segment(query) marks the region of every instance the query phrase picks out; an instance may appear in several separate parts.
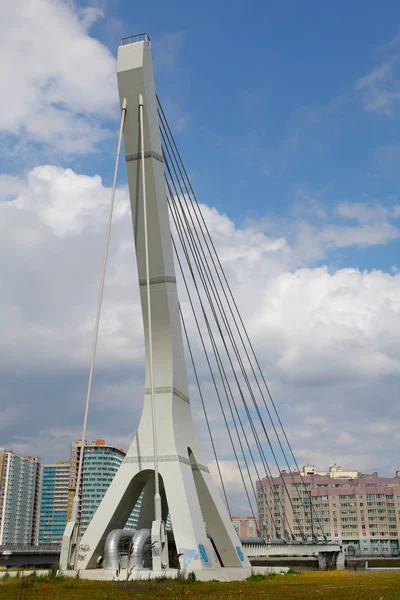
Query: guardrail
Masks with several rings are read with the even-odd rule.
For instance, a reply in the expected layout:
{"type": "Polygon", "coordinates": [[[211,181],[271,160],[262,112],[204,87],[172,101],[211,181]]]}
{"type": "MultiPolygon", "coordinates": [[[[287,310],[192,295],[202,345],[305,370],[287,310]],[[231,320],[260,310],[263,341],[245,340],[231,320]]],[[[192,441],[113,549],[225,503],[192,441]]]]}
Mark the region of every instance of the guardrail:
{"type": "Polygon", "coordinates": [[[0,554],[21,553],[28,553],[51,552],[59,552],[61,548],[61,543],[54,544],[46,544],[32,545],[20,544],[0,545],[0,554]]]}
{"type": "Polygon", "coordinates": [[[148,34],[146,33],[139,33],[141,34],[136,34],[132,36],[125,37],[121,39],[121,44],[119,45],[126,45],[139,42],[142,41],[146,42],[148,45],[150,49],[151,47],[151,40],[148,34]]]}

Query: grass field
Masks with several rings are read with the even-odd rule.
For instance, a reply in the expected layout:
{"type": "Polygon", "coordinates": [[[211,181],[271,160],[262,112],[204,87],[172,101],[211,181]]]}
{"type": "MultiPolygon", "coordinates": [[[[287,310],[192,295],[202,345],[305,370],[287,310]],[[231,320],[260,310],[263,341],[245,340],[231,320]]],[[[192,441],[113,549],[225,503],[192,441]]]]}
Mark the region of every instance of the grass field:
{"type": "Polygon", "coordinates": [[[154,599],[225,599],[281,599],[292,598],[298,600],[331,599],[356,600],[387,600],[400,599],[400,572],[353,572],[337,571],[335,572],[305,572],[291,575],[268,577],[259,581],[234,582],[230,583],[208,582],[204,583],[196,582],[192,583],[175,581],[119,582],[94,582],[75,579],[33,576],[4,580],[0,580],[0,600],[122,600],[135,598],[139,600],[154,599]]]}

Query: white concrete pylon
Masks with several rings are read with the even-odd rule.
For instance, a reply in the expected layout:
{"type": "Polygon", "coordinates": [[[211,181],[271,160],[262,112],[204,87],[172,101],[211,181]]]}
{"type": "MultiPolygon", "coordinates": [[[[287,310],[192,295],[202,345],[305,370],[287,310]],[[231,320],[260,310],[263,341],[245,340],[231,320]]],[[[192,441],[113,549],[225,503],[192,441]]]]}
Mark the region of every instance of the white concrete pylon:
{"type": "Polygon", "coordinates": [[[143,227],[143,201],[141,173],[139,98],[143,97],[144,144],[149,250],[149,263],[156,428],[157,432],[159,477],[164,521],[169,510],[180,566],[194,571],[219,567],[207,539],[207,531],[211,534],[218,556],[224,567],[249,567],[249,563],[224,505],[198,449],[191,415],[170,230],[152,63],[149,45],[146,40],[120,46],[118,54],[118,83],[121,102],[126,97],[127,107],[124,135],[125,150],[144,326],[146,353],[146,388],[143,412],[137,433],[127,454],[81,541],[78,554],[77,569],[95,568],[98,557],[103,555],[105,539],[112,529],[123,528],[141,492],[145,488],[138,528],[152,528],[154,517],[154,456],[149,373],[149,340],[148,336],[145,251],[143,227]]]}

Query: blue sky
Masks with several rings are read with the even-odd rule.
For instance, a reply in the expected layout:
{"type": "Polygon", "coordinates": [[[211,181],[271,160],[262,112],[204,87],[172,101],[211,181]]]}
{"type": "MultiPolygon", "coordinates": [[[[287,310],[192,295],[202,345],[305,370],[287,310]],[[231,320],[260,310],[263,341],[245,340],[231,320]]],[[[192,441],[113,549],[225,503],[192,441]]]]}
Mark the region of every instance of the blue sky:
{"type": "MultiPolygon", "coordinates": [[[[0,77],[6,84],[0,98],[0,291],[0,445],[50,460],[66,458],[71,441],[79,437],[87,376],[101,256],[114,160],[119,116],[115,58],[120,38],[146,30],[151,37],[157,89],[185,162],[300,461],[316,463],[320,470],[340,461],[344,467],[390,474],[398,467],[400,355],[400,196],[400,4],[388,1],[320,2],[167,2],[137,3],[117,1],[81,4],[59,0],[22,0],[16,5],[4,2],[0,9],[0,77]]],[[[93,392],[89,438],[103,437],[127,448],[141,411],[143,392],[143,345],[125,170],[121,168],[93,392]]]]}
{"type": "MultiPolygon", "coordinates": [[[[323,206],[330,214],[336,204],[344,201],[391,205],[397,202],[399,149],[398,136],[399,117],[395,107],[399,102],[398,61],[400,8],[396,2],[384,2],[384,10],[372,2],[339,2],[332,4],[289,2],[285,11],[279,2],[229,2],[229,11],[223,2],[182,3],[153,3],[147,7],[124,2],[104,6],[105,17],[94,24],[92,32],[115,53],[120,37],[140,30],[148,31],[152,38],[159,93],[171,115],[177,137],[200,198],[213,204],[239,223],[247,217],[258,219],[269,213],[275,216],[288,215],[294,206],[306,198],[323,206]],[[386,79],[359,89],[360,78],[376,73],[387,66],[392,70],[386,79]],[[375,93],[380,94],[382,105],[368,106],[375,93]]],[[[342,265],[389,269],[396,261],[396,245],[394,241],[384,249],[350,251],[350,256],[338,255],[333,258],[342,265]]],[[[111,176],[111,161],[101,167],[107,182],[111,176]]]]}

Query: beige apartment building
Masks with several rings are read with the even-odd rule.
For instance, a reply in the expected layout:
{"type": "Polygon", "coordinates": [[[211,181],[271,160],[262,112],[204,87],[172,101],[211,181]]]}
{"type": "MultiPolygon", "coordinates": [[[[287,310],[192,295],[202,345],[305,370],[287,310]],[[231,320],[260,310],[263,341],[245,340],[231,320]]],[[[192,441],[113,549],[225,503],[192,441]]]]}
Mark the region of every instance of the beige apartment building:
{"type": "Polygon", "coordinates": [[[232,516],[231,519],[235,529],[238,535],[244,537],[258,537],[259,534],[258,529],[258,525],[255,518],[251,516],[244,518],[236,516],[232,516]]]}
{"type": "Polygon", "coordinates": [[[313,466],[307,464],[301,472],[289,473],[283,470],[279,477],[265,478],[257,484],[258,505],[260,528],[263,534],[272,537],[289,538],[293,536],[298,539],[336,541],[342,544],[348,555],[380,555],[387,556],[399,554],[400,527],[400,472],[396,470],[396,476],[392,478],[381,477],[376,473],[366,475],[352,471],[345,471],[335,465],[325,472],[317,472],[313,466]]]}

